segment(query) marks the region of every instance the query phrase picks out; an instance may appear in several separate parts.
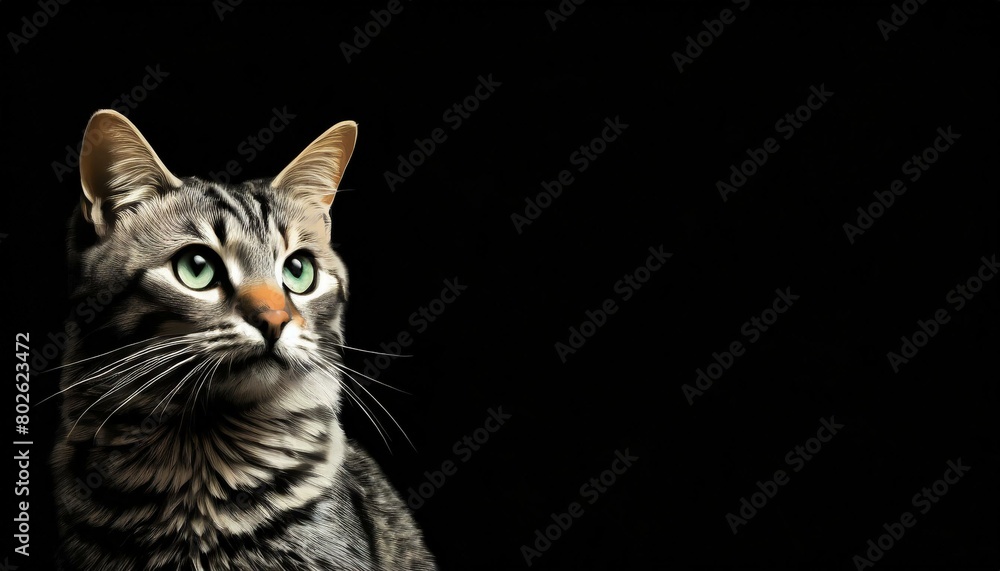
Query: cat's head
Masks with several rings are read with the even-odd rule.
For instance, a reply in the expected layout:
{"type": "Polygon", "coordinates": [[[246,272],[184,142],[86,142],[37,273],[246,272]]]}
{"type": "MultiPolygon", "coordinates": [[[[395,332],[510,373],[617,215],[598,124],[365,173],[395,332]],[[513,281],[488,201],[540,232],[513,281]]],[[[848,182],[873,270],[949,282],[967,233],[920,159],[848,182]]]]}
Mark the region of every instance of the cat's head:
{"type": "Polygon", "coordinates": [[[64,377],[67,386],[88,375],[92,377],[80,390],[92,400],[119,384],[123,399],[142,387],[133,400],[140,410],[169,397],[182,400],[208,381],[211,393],[203,388],[200,396],[244,403],[275,397],[297,383],[305,383],[305,398],[336,402],[338,388],[333,373],[342,340],[341,323],[347,292],[347,268],[330,246],[331,220],[329,210],[356,142],[357,124],[342,121],[322,134],[274,178],[229,185],[172,175],[131,121],[113,111],[98,111],[88,123],[80,166],[83,193],[80,209],[70,233],[71,261],[77,275],[74,304],[91,301],[90,320],[77,319],[80,328],[70,361],[111,352],[64,377]]]}

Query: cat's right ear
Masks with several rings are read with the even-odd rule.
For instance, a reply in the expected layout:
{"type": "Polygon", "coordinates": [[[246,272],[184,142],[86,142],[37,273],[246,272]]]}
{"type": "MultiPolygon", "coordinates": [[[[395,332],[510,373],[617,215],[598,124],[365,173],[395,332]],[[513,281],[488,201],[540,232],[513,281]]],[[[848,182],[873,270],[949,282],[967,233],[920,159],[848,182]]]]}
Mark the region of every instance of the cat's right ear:
{"type": "Polygon", "coordinates": [[[104,237],[113,227],[117,216],[128,206],[154,197],[160,193],[181,186],[183,182],[169,172],[140,132],[127,118],[114,110],[100,110],[91,117],[84,135],[84,147],[80,159],[81,184],[83,191],[81,206],[85,219],[92,223],[98,236],[104,237]]]}
{"type": "Polygon", "coordinates": [[[295,197],[312,201],[326,209],[331,205],[355,146],[357,135],[357,123],[353,121],[343,121],[333,126],[316,139],[273,179],[271,185],[275,188],[285,188],[295,197]]]}

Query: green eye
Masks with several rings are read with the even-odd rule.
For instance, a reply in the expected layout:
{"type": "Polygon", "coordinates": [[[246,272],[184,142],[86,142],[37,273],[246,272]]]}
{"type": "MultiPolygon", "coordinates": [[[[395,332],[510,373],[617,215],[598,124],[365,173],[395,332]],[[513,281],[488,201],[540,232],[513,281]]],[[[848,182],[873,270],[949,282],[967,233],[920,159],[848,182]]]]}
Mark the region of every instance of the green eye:
{"type": "Polygon", "coordinates": [[[216,265],[217,257],[204,247],[197,247],[182,251],[174,260],[175,273],[180,281],[186,286],[194,290],[203,290],[216,283],[219,269],[216,265]]]}
{"type": "Polygon", "coordinates": [[[289,257],[285,262],[283,269],[283,280],[286,287],[292,292],[298,294],[302,294],[308,292],[314,284],[315,272],[313,261],[309,256],[303,253],[296,253],[289,257]]]}

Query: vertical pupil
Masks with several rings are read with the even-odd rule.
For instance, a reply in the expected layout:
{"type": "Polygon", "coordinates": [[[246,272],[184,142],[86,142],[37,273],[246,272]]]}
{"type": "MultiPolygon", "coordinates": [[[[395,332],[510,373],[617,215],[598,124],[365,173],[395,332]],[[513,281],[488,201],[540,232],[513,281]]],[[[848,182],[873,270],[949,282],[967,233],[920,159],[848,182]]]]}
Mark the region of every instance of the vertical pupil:
{"type": "Polygon", "coordinates": [[[300,278],[302,274],[303,270],[303,266],[302,261],[298,258],[293,258],[288,261],[287,266],[291,274],[296,278],[300,278]]]}
{"type": "Polygon", "coordinates": [[[192,273],[196,276],[200,276],[207,265],[207,261],[202,255],[194,254],[191,259],[191,264],[192,273]]]}

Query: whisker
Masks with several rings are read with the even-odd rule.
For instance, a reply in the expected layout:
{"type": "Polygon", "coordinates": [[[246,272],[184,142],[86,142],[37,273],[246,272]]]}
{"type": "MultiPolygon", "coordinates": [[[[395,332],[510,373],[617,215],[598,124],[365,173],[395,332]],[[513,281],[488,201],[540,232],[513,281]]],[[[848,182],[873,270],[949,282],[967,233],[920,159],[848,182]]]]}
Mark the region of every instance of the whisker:
{"type": "MultiPolygon", "coordinates": [[[[375,414],[351,388],[345,383],[341,382],[340,385],[344,388],[351,400],[359,406],[376,428],[386,444],[387,448],[391,454],[391,448],[389,444],[390,437],[384,427],[375,414]]],[[[327,371],[333,376],[339,379],[340,377],[333,361],[321,355],[319,364],[324,365],[334,366],[334,371],[327,371]]]]}
{"type": "MultiPolygon", "coordinates": [[[[192,429],[195,415],[195,408],[197,405],[197,397],[205,383],[213,377],[219,366],[225,358],[224,355],[217,358],[212,366],[208,367],[199,377],[196,388],[188,398],[188,400],[191,404],[191,417],[192,429]]],[[[187,409],[187,402],[182,411],[182,417],[181,421],[183,424],[183,419],[187,409]]]]}
{"type": "Polygon", "coordinates": [[[39,372],[39,375],[69,367],[75,366],[81,363],[93,360],[127,348],[154,340],[160,338],[167,336],[153,336],[151,338],[124,345],[103,353],[89,357],[70,363],[66,363],[55,367],[51,367],[39,372]]]}
{"type": "Polygon", "coordinates": [[[94,434],[95,439],[103,427],[111,418],[111,417],[138,395],[156,382],[170,373],[171,371],[196,358],[194,355],[184,360],[169,367],[164,371],[145,383],[138,389],[134,392],[109,414],[107,418],[100,424],[94,434]]]}
{"type": "MultiPolygon", "coordinates": [[[[373,378],[351,368],[341,362],[332,359],[328,359],[331,364],[339,369],[352,372],[373,382],[383,386],[397,391],[407,395],[412,396],[412,393],[388,384],[373,378]]],[[[321,348],[320,352],[328,358],[331,356],[328,352],[324,352],[321,348]]]]}
{"type": "Polygon", "coordinates": [[[414,355],[402,354],[386,353],[377,351],[362,349],[341,344],[336,343],[331,341],[327,341],[329,344],[346,349],[372,354],[381,355],[392,357],[411,357],[414,355]]]}
{"type": "MultiPolygon", "coordinates": [[[[353,377],[350,372],[341,368],[339,364],[325,357],[321,356],[320,358],[326,363],[334,367],[342,372],[353,381],[386,413],[404,436],[415,452],[416,448],[405,431],[392,415],[371,392],[366,389],[363,384],[353,377]]],[[[349,386],[345,384],[343,385],[346,389],[349,386]]]]}
{"type": "Polygon", "coordinates": [[[172,338],[170,340],[148,346],[119,360],[99,368],[92,372],[91,375],[96,375],[109,372],[121,364],[158,350],[188,343],[193,340],[186,335],[172,338]]]}
{"type": "MultiPolygon", "coordinates": [[[[144,368],[137,372],[132,373],[125,378],[118,381],[114,386],[99,397],[84,410],[79,416],[69,431],[67,437],[72,434],[76,427],[89,411],[100,402],[112,394],[135,380],[144,374],[169,361],[169,359],[186,352],[182,350],[168,355],[155,357],[150,361],[146,363],[144,368]]],[[[143,366],[143,364],[135,366],[138,367],[143,366]]]]}
{"type": "Polygon", "coordinates": [[[366,394],[373,399],[376,403],[390,418],[407,440],[413,450],[416,451],[416,448],[405,431],[392,415],[371,392],[367,390],[364,386],[345,371],[345,374],[353,380],[366,394]]]}
{"type": "Polygon", "coordinates": [[[83,414],[89,411],[91,407],[97,404],[121,388],[129,384],[146,373],[151,371],[171,358],[179,353],[155,357],[152,360],[137,364],[129,369],[133,371],[122,378],[117,380],[111,388],[99,397],[85,410],[83,414]]]}
{"type": "MultiPolygon", "coordinates": [[[[213,371],[212,374],[209,379],[208,386],[208,395],[211,395],[212,383],[213,378],[214,380],[214,372],[216,371],[213,371]]],[[[230,358],[231,360],[233,359],[231,358],[230,358]]]]}
{"type": "Polygon", "coordinates": [[[389,444],[389,439],[387,434],[379,421],[376,420],[373,415],[356,394],[352,391],[348,385],[344,384],[343,387],[351,398],[356,402],[364,413],[372,422],[376,428],[380,436],[383,440],[387,448],[391,452],[391,447],[389,444]]]}
{"type": "Polygon", "coordinates": [[[189,378],[190,378],[209,363],[209,360],[204,360],[190,370],[177,384],[152,410],[150,415],[154,414],[158,407],[166,401],[166,403],[160,417],[162,420],[162,414],[166,413],[168,407],[173,398],[179,391],[189,378]]]}
{"type": "Polygon", "coordinates": [[[171,341],[153,345],[138,352],[129,354],[124,357],[90,372],[86,377],[42,399],[39,404],[43,403],[48,400],[80,385],[99,378],[105,375],[113,376],[115,374],[120,374],[125,373],[143,365],[143,362],[128,367],[118,373],[114,373],[113,370],[136,360],[152,351],[163,349],[180,344],[180,342],[171,341]]]}

